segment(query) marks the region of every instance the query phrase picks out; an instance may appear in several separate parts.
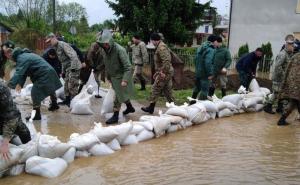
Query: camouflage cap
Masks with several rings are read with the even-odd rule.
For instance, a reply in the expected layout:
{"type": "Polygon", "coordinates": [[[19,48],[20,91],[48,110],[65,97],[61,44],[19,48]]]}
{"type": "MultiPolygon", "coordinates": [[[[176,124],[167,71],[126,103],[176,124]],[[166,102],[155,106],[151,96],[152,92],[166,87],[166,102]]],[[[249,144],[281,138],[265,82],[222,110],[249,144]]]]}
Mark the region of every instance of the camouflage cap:
{"type": "Polygon", "coordinates": [[[46,37],[46,41],[44,42],[49,43],[52,38],[56,37],[54,33],[49,33],[46,37]]]}
{"type": "Polygon", "coordinates": [[[110,43],[111,39],[112,39],[112,35],[111,31],[107,30],[103,30],[102,34],[101,35],[98,39],[97,42],[101,44],[106,43],[110,43]]]}
{"type": "Polygon", "coordinates": [[[15,47],[15,46],[14,42],[13,42],[9,40],[7,41],[5,41],[1,46],[2,50],[5,46],[7,48],[14,49],[15,47]]]}

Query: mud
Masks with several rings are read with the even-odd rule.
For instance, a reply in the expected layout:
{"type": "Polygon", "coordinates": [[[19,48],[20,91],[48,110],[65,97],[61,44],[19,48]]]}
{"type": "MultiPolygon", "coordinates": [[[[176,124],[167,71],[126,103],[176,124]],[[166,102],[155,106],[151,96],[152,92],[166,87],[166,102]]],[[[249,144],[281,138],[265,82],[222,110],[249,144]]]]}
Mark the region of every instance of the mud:
{"type": "MultiPolygon", "coordinates": [[[[294,121],[295,114],[288,120],[293,124],[284,128],[276,126],[279,115],[269,115],[262,112],[238,115],[228,118],[211,120],[201,125],[190,127],[185,130],[170,134],[163,137],[134,145],[123,147],[121,151],[109,156],[84,158],[75,160],[67,169],[63,175],[54,179],[49,179],[25,174],[15,177],[7,177],[0,180],[0,185],[52,185],[56,184],[69,185],[84,184],[88,185],[111,184],[128,184],[132,185],[139,184],[208,184],[231,185],[240,184],[247,185],[260,184],[264,185],[279,184],[300,184],[300,122],[294,121]]],[[[43,121],[33,123],[39,131],[57,136],[65,142],[72,132],[86,133],[93,125],[93,121],[102,121],[106,120],[99,115],[100,109],[99,100],[94,100],[93,107],[96,116],[78,116],[66,113],[67,108],[61,108],[58,112],[50,113],[43,107],[43,121]]],[[[137,113],[125,119],[137,119],[142,113],[139,109],[140,105],[134,103],[137,113]]],[[[29,112],[30,106],[21,106],[23,115],[29,112]]]]}

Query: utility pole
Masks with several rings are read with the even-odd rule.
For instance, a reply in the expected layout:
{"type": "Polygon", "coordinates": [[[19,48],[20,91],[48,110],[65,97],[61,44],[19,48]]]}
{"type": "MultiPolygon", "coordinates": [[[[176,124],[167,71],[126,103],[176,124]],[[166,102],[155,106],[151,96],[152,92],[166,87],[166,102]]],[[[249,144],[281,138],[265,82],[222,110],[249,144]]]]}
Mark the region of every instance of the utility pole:
{"type": "Polygon", "coordinates": [[[56,19],[55,6],[55,0],[52,0],[53,8],[53,33],[56,34],[56,19]]]}

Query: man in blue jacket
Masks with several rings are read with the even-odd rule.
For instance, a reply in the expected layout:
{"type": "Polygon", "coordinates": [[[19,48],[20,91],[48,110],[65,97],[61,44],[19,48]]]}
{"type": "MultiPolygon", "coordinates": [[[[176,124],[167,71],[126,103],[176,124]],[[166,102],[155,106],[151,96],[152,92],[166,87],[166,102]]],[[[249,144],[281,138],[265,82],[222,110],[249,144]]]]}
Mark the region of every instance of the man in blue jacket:
{"type": "Polygon", "coordinates": [[[236,65],[236,68],[239,74],[240,81],[241,85],[242,85],[248,90],[251,81],[256,75],[256,70],[258,62],[263,58],[263,51],[261,48],[257,48],[255,51],[245,55],[239,59],[239,60],[236,65]]]}

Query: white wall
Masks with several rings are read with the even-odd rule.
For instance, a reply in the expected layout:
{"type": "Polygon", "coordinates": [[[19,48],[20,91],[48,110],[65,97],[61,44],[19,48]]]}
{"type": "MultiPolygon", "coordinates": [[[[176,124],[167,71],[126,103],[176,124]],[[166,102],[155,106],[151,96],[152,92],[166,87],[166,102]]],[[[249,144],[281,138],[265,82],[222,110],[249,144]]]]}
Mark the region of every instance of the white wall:
{"type": "Polygon", "coordinates": [[[213,33],[213,29],[212,24],[204,24],[200,26],[196,29],[196,33],[201,33],[212,34],[213,33]],[[205,32],[205,26],[208,26],[208,32],[205,32]]]}
{"type": "Polygon", "coordinates": [[[284,42],[284,37],[288,34],[296,32],[300,32],[300,14],[296,14],[296,9],[298,0],[232,0],[232,6],[231,23],[230,34],[229,47],[232,54],[236,54],[240,46],[246,43],[248,43],[250,50],[253,50],[260,46],[263,43],[271,42],[273,50],[273,55],[276,56],[280,50],[284,42]]]}

